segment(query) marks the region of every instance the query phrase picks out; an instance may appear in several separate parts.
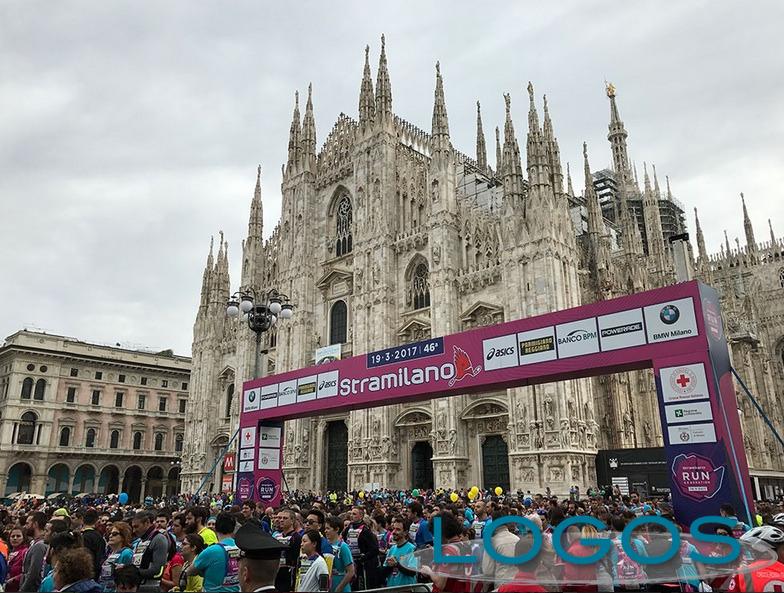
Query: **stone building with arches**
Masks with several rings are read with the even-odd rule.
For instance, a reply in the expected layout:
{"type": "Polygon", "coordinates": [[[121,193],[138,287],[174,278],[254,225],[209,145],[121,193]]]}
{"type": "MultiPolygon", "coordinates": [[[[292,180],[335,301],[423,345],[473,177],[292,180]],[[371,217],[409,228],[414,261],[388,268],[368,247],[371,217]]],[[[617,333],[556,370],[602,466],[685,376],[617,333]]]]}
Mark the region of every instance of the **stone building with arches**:
{"type": "Polygon", "coordinates": [[[5,496],[18,492],[46,495],[57,493],[112,493],[127,492],[132,500],[180,492],[180,459],[184,441],[184,424],[190,376],[190,358],[173,355],[170,351],[154,353],[88,343],[58,335],[22,330],[6,338],[0,349],[0,488],[5,496]]]}
{"type": "MultiPolygon", "coordinates": [[[[667,184],[662,190],[655,167],[640,178],[628,155],[627,136],[612,85],[608,85],[611,168],[592,173],[584,146],[584,190],[575,193],[568,165],[564,168],[546,97],[537,97],[530,82],[524,102],[504,94],[505,118],[495,130],[495,164],[490,163],[480,108],[477,102],[475,155],[469,156],[452,146],[441,67],[436,63],[431,129],[428,133],[393,113],[390,70],[383,38],[374,85],[367,48],[359,91],[357,119],[341,113],[317,152],[313,89],[309,87],[303,115],[296,95],[281,188],[281,219],[266,240],[262,232],[262,176],[259,168],[242,249],[241,288],[278,289],[292,297],[296,315],[263,335],[261,373],[266,374],[309,366],[319,346],[340,344],[344,357],[667,285],[675,281],[674,251],[668,239],[686,230],[684,211],[667,184]],[[512,112],[523,102],[528,108],[521,149],[512,112]]],[[[456,487],[472,485],[564,493],[574,484],[584,488],[596,483],[595,458],[598,449],[662,446],[653,376],[649,370],[487,393],[362,410],[288,422],[285,429],[284,470],[289,489],[341,490],[376,485],[384,487],[456,487]]],[[[194,327],[193,366],[183,462],[183,490],[192,492],[203,479],[214,486],[221,483],[220,468],[210,477],[209,468],[238,425],[240,390],[255,368],[254,338],[245,322],[224,316],[230,290],[227,243],[221,235],[216,257],[210,245],[194,327]]],[[[747,232],[747,244],[709,257],[697,225],[698,255],[687,255],[698,276],[721,289],[736,364],[780,428],[782,420],[784,313],[784,243],[771,234],[771,242],[759,246],[747,232]]],[[[768,454],[763,423],[739,394],[752,470],[773,480],[784,478],[783,456],[768,454]]]]}

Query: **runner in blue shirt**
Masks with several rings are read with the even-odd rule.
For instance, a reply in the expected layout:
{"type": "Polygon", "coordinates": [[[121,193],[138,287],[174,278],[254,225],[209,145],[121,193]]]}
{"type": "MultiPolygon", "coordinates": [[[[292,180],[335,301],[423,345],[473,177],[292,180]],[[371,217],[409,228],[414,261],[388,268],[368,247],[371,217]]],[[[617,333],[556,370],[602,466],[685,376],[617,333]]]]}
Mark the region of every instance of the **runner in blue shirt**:
{"type": "Polygon", "coordinates": [[[219,591],[240,592],[238,569],[239,550],[232,536],[237,522],[230,514],[221,512],[216,519],[215,530],[218,537],[218,544],[206,547],[195,559],[186,571],[189,576],[202,575],[204,579],[204,590],[208,592],[219,591]]]}
{"type": "Polygon", "coordinates": [[[331,584],[330,591],[347,593],[351,591],[351,583],[355,574],[355,568],[350,548],[340,537],[343,526],[342,521],[337,517],[331,516],[326,518],[325,528],[325,533],[333,556],[331,572],[331,584]]]}
{"type": "Polygon", "coordinates": [[[394,517],[390,523],[394,544],[388,550],[383,570],[386,578],[386,586],[391,587],[416,584],[416,561],[413,556],[401,562],[400,559],[414,553],[416,549],[413,543],[409,541],[402,517],[394,517]]]}

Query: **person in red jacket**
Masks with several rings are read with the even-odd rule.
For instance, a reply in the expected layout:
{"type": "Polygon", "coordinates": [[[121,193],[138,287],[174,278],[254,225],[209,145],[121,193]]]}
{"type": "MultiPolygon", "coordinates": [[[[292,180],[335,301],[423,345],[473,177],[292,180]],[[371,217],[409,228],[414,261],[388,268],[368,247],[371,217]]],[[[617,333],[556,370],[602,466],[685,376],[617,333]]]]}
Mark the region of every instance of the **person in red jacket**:
{"type": "Polygon", "coordinates": [[[9,539],[11,546],[8,558],[8,573],[6,582],[5,591],[18,591],[22,577],[24,560],[29,546],[29,541],[21,528],[17,527],[12,529],[9,535],[9,539]]]}
{"type": "Polygon", "coordinates": [[[777,555],[777,561],[769,566],[770,560],[760,560],[752,563],[740,571],[731,581],[728,589],[732,592],[763,591],[767,592],[784,591],[784,530],[772,525],[764,525],[749,530],[740,537],[740,541],[762,551],[767,550],[773,550],[777,555]]]}
{"type": "MultiPolygon", "coordinates": [[[[576,564],[565,561],[562,579],[562,591],[593,593],[598,591],[597,581],[598,577],[596,564],[576,564]]],[[[591,525],[582,525],[580,533],[580,537],[576,538],[569,546],[567,550],[571,556],[580,557],[587,557],[592,555],[596,552],[596,548],[583,545],[580,539],[595,539],[599,536],[596,528],[591,525]]]]}

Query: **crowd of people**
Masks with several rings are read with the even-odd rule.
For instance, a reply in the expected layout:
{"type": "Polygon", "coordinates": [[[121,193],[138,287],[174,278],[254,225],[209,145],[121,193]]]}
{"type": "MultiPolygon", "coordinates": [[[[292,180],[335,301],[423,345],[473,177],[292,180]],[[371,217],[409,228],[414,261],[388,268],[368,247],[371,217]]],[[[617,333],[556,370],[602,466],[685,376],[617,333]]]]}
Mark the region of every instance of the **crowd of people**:
{"type": "MultiPolygon", "coordinates": [[[[666,502],[594,491],[582,499],[576,491],[566,499],[529,493],[499,494],[489,491],[384,491],[339,493],[291,492],[277,509],[253,502],[235,503],[230,495],[182,496],[123,506],[116,497],[87,498],[58,501],[21,500],[0,509],[0,582],[6,591],[124,592],[129,591],[328,591],[345,592],[393,587],[460,593],[498,592],[662,590],[681,591],[758,591],[784,586],[784,509],[781,504],[759,503],[751,526],[738,518],[731,507],[723,505],[721,513],[728,521],[709,527],[711,533],[725,535],[778,555],[778,562],[764,566],[745,556],[710,579],[691,557],[694,545],[685,539],[676,557],[658,569],[631,559],[617,537],[631,520],[649,514],[675,521],[672,507],[666,502]],[[568,528],[561,543],[575,557],[590,556],[594,549],[581,543],[582,538],[608,537],[614,541],[603,561],[588,564],[568,563],[553,552],[552,531],[569,516],[593,516],[609,528],[604,534],[589,525],[568,528]],[[524,564],[499,563],[478,544],[488,529],[494,550],[506,557],[525,557],[535,544],[533,534],[501,519],[510,516],[525,517],[541,534],[541,552],[524,564]],[[427,553],[433,545],[435,517],[439,517],[443,556],[473,555],[478,561],[470,564],[452,564],[427,553]],[[672,574],[669,580],[655,575],[672,574]]],[[[634,532],[632,540],[636,552],[643,556],[657,554],[659,528],[652,523],[634,532]]],[[[699,551],[722,556],[723,543],[699,551]]]]}

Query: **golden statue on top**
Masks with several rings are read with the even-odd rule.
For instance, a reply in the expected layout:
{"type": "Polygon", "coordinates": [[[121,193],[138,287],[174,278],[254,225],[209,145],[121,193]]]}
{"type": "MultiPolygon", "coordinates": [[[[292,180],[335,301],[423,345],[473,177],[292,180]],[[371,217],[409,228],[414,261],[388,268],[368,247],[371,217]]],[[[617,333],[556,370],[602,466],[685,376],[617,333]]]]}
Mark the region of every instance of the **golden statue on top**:
{"type": "Polygon", "coordinates": [[[615,91],[616,91],[615,87],[612,83],[605,81],[606,89],[606,93],[609,98],[611,98],[615,97],[615,91]]]}

